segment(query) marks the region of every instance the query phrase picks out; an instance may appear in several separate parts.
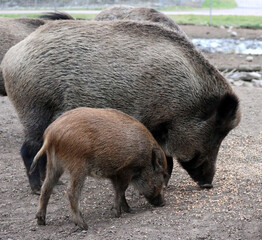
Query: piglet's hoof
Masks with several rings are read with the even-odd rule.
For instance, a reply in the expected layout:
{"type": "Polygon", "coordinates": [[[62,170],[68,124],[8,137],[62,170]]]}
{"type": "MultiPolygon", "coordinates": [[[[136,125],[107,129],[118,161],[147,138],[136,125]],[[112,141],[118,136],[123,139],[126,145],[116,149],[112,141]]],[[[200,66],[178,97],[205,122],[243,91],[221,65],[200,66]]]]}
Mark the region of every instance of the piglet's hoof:
{"type": "Polygon", "coordinates": [[[84,230],[88,230],[88,225],[83,221],[78,221],[80,222],[76,222],[75,225],[77,225],[80,229],[84,230]]]}

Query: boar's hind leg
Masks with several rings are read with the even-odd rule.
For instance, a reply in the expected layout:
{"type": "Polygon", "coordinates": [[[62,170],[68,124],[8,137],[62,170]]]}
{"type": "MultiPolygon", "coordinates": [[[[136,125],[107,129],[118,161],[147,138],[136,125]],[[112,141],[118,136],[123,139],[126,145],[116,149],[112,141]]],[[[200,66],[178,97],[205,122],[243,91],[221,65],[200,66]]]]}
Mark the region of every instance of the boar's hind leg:
{"type": "Polygon", "coordinates": [[[130,180],[130,178],[127,173],[124,177],[124,173],[123,176],[118,175],[113,177],[112,180],[115,192],[115,200],[113,210],[115,217],[120,217],[121,213],[121,209],[125,212],[129,213],[130,212],[132,211],[127,202],[125,196],[125,192],[128,187],[130,180]]]}
{"type": "Polygon", "coordinates": [[[79,170],[75,169],[76,171],[70,173],[71,175],[71,179],[70,186],[68,190],[68,195],[71,208],[72,215],[74,223],[82,229],[87,230],[88,228],[87,224],[86,223],[83,218],[81,211],[79,209],[79,200],[84,183],[85,178],[86,176],[84,172],[83,173],[83,169],[80,165],[78,169],[79,170]]]}
{"type": "Polygon", "coordinates": [[[46,211],[46,210],[50,196],[54,187],[57,183],[59,179],[63,172],[63,170],[61,167],[55,166],[53,165],[51,161],[49,161],[47,165],[47,174],[45,180],[41,189],[41,194],[39,203],[39,207],[36,216],[38,225],[45,225],[46,211]]]}
{"type": "Polygon", "coordinates": [[[40,172],[44,172],[41,177],[44,178],[45,169],[46,163],[46,156],[44,155],[39,159],[38,164],[35,170],[32,174],[28,174],[31,165],[34,157],[41,147],[41,142],[39,143],[31,141],[25,141],[22,146],[20,151],[27,171],[27,174],[32,192],[36,194],[40,194],[41,185],[40,176],[40,172]]]}

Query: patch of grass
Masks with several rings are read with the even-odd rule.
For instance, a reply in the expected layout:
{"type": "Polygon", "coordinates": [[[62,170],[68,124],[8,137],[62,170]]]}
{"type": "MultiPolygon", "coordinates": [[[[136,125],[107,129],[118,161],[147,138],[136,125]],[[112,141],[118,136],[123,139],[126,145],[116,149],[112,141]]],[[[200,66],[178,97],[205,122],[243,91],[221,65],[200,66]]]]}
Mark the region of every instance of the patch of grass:
{"type": "Polygon", "coordinates": [[[199,8],[195,8],[186,6],[165,6],[167,7],[157,8],[158,11],[186,11],[199,10],[199,8]]]}
{"type": "MultiPolygon", "coordinates": [[[[210,8],[210,1],[212,0],[205,0],[202,5],[201,8],[196,8],[185,6],[169,6],[161,8],[158,8],[158,10],[163,11],[192,11],[201,9],[205,8],[204,9],[210,8]]],[[[228,9],[237,7],[235,0],[213,0],[212,4],[212,8],[215,9],[228,9]]]]}
{"type": "Polygon", "coordinates": [[[39,14],[29,14],[31,13],[23,14],[17,14],[13,13],[15,14],[0,14],[0,17],[16,18],[21,18],[26,17],[31,18],[35,18],[41,15],[39,14]]]}
{"type": "MultiPolygon", "coordinates": [[[[221,16],[212,16],[212,26],[230,26],[239,27],[258,28],[262,28],[261,21],[261,17],[259,16],[236,16],[228,15],[230,16],[225,16],[219,15],[221,16]]],[[[173,16],[175,15],[169,15],[169,17],[179,24],[183,24],[204,25],[208,25],[209,23],[209,16],[203,15],[179,15],[173,16]]]]}
{"type": "MultiPolygon", "coordinates": [[[[227,26],[241,27],[254,28],[262,28],[261,21],[261,17],[259,16],[230,16],[232,15],[226,16],[221,15],[219,16],[212,16],[212,26],[222,26],[220,25],[227,26]]],[[[167,15],[176,22],[180,24],[206,25],[210,24],[209,23],[209,16],[207,15],[167,15]]],[[[24,17],[33,17],[35,18],[40,16],[42,14],[33,14],[29,13],[27,14],[0,14],[0,16],[5,17],[15,18],[24,17]]],[[[74,18],[90,19],[88,20],[93,19],[96,15],[97,14],[71,14],[74,18]]]]}
{"type": "MultiPolygon", "coordinates": [[[[212,5],[213,8],[216,9],[228,9],[237,7],[237,5],[235,1],[236,0],[213,0],[212,5]]],[[[205,0],[202,5],[202,8],[209,8],[210,6],[210,1],[212,0],[205,0]]]]}

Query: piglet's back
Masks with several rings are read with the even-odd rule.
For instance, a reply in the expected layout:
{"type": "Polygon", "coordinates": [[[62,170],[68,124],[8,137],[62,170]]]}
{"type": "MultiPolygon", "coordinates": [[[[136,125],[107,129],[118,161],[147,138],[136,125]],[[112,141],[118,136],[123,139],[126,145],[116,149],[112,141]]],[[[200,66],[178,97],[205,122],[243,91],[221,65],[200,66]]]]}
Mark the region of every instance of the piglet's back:
{"type": "Polygon", "coordinates": [[[110,109],[95,109],[82,107],[67,112],[62,115],[47,128],[44,135],[45,141],[47,138],[55,150],[56,156],[65,164],[71,164],[72,158],[75,161],[86,161],[94,169],[99,169],[103,168],[104,172],[100,174],[105,177],[113,171],[120,169],[131,164],[143,165],[149,160],[148,158],[151,154],[154,147],[160,148],[151,134],[144,125],[128,115],[116,110],[110,109]]]}

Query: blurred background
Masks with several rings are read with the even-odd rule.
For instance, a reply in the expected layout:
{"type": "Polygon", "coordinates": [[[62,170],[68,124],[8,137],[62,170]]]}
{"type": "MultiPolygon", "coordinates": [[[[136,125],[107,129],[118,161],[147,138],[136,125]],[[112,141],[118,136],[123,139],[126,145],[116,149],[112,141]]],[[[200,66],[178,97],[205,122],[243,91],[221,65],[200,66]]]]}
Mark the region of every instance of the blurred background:
{"type": "Polygon", "coordinates": [[[42,12],[48,10],[56,10],[65,11],[76,17],[91,19],[96,14],[105,8],[122,5],[125,5],[137,7],[151,7],[163,12],[172,17],[172,16],[176,15],[176,22],[184,24],[197,24],[203,25],[207,24],[217,26],[225,25],[226,26],[262,28],[262,0],[153,0],[149,1],[143,0],[0,0],[0,16],[4,16],[9,17],[8,13],[13,15],[10,17],[16,17],[25,16],[34,17],[36,13],[42,12]]]}
{"type": "Polygon", "coordinates": [[[249,85],[258,85],[262,87],[262,0],[153,0],[149,1],[141,0],[0,0],[0,17],[17,18],[37,18],[42,14],[47,12],[60,11],[65,12],[78,19],[78,18],[90,20],[95,18],[96,15],[107,8],[117,6],[150,7],[160,11],[179,24],[182,29],[188,36],[196,47],[205,54],[209,61],[217,67],[222,72],[230,72],[226,76],[232,83],[238,85],[242,84],[249,85]],[[254,72],[259,73],[244,77],[242,72],[254,72]]]}

